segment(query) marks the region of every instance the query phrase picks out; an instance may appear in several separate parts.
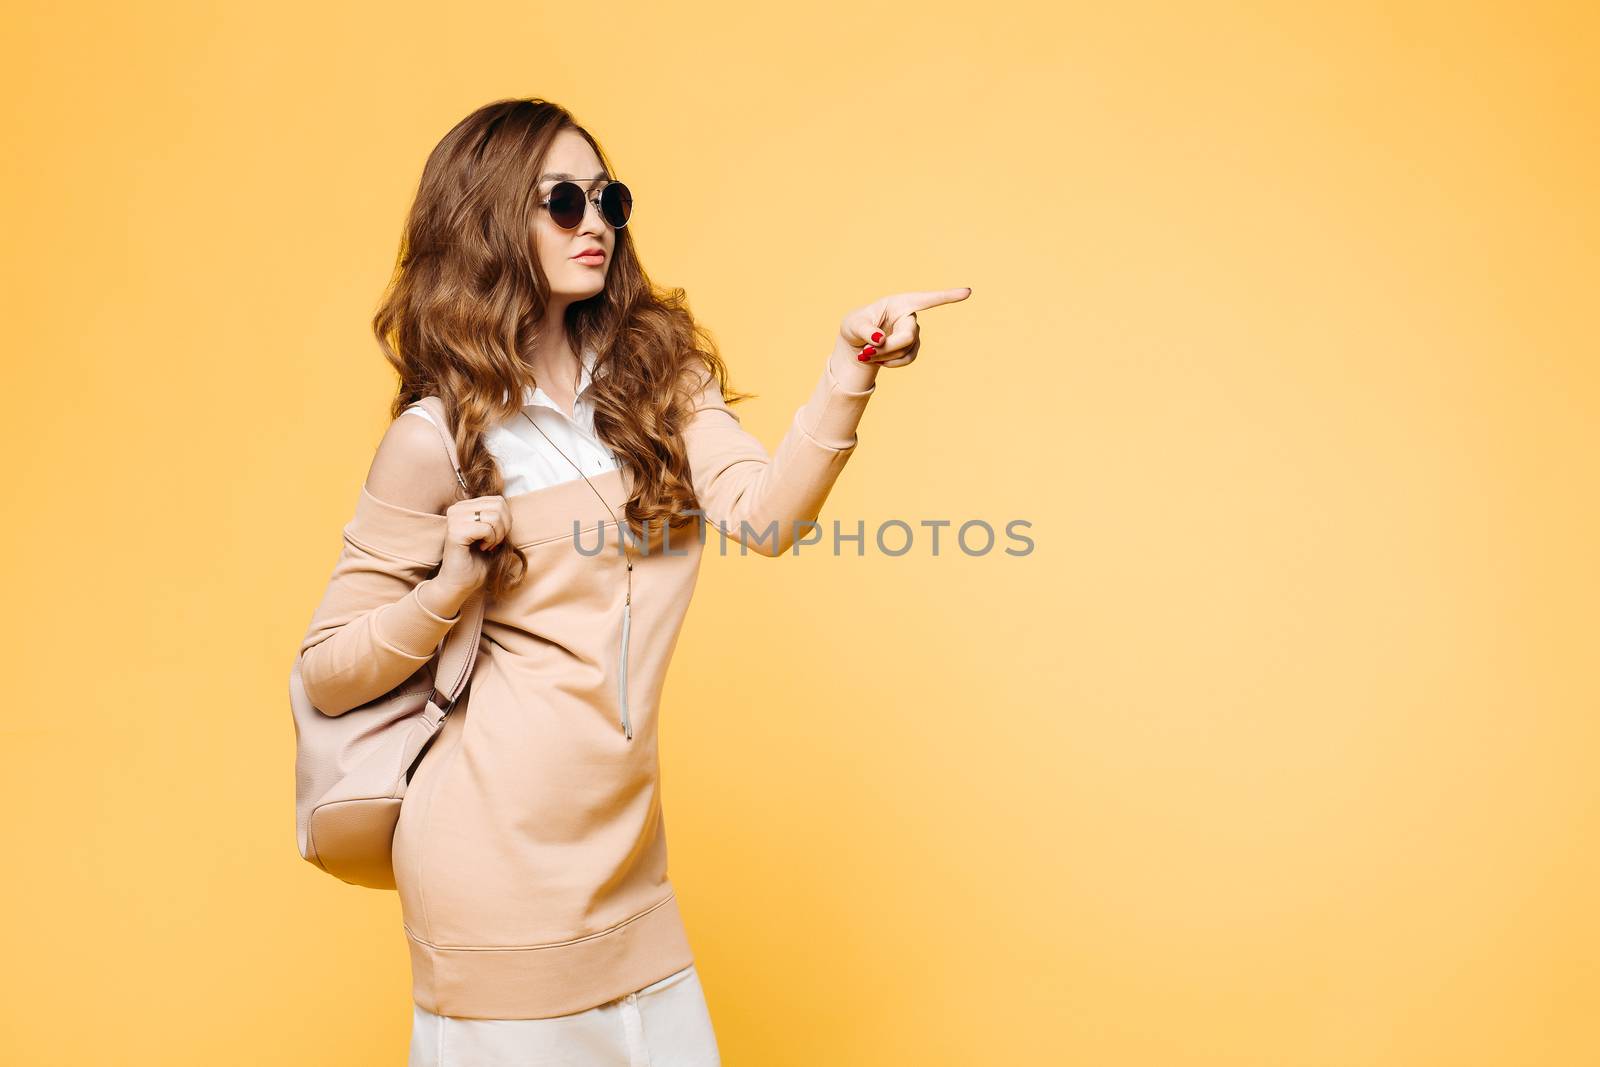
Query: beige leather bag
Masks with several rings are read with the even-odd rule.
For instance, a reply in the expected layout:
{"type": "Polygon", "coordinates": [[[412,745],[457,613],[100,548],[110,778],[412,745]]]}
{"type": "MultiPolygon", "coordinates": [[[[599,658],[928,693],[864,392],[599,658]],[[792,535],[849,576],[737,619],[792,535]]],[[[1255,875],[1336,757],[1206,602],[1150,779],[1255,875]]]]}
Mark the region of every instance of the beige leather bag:
{"type": "MultiPolygon", "coordinates": [[[[350,885],[395,890],[391,850],[403,796],[417,766],[467,685],[478,651],[483,621],[485,593],[481,588],[462,605],[461,617],[446,636],[438,653],[412,676],[385,695],[335,716],[322,713],[307,697],[300,675],[301,656],[297,653],[290,674],[290,696],[296,735],[296,810],[300,856],[350,885]]],[[[465,486],[454,441],[442,428],[447,422],[442,402],[435,396],[421,401],[434,414],[459,485],[465,486]]]]}

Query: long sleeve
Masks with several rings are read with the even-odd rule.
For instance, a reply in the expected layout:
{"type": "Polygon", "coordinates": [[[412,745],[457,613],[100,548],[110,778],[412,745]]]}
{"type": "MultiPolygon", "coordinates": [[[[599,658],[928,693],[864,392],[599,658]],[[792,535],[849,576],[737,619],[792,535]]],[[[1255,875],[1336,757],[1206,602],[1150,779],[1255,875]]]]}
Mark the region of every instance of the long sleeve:
{"type": "Polygon", "coordinates": [[[458,618],[442,618],[423,605],[415,592],[418,584],[433,574],[442,559],[447,518],[397,506],[372,496],[363,485],[354,516],[343,529],[343,546],[326,589],[301,645],[301,677],[311,703],[326,715],[339,715],[390,692],[427,663],[458,618]]]}
{"type": "Polygon", "coordinates": [[[708,378],[697,393],[693,415],[684,432],[694,486],[707,520],[721,528],[727,535],[763,555],[777,556],[789,550],[801,531],[796,527],[816,520],[827,497],[858,441],[856,430],[876,383],[864,390],[848,390],[836,379],[830,360],[807,401],[800,406],[778,448],[770,456],[760,441],[740,425],[739,417],[729,408],[715,378],[708,378]]]}

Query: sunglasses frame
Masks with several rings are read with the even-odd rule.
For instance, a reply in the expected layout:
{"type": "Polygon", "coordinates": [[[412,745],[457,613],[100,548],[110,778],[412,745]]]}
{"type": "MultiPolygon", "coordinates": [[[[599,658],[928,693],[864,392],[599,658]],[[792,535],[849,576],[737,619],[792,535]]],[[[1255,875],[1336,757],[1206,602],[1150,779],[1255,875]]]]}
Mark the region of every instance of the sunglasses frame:
{"type": "Polygon", "coordinates": [[[554,183],[544,199],[540,201],[540,207],[548,211],[553,222],[563,229],[574,229],[581,225],[587,216],[589,204],[593,204],[602,222],[614,229],[624,229],[631,219],[633,197],[630,189],[622,182],[608,179],[600,189],[598,197],[585,194],[583,187],[574,181],[564,179],[554,183]],[[582,214],[569,225],[562,223],[551,206],[553,200],[557,193],[564,186],[572,186],[586,201],[582,214]],[[621,196],[627,198],[629,215],[620,225],[612,222],[607,216],[602,201],[613,186],[619,188],[621,196]]]}

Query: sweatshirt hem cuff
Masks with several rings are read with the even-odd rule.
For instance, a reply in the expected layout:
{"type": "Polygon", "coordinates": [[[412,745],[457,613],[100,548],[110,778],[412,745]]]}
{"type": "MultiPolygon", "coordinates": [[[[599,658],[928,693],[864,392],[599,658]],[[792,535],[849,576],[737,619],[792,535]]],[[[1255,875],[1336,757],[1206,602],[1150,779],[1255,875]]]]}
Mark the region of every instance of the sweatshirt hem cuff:
{"type": "Polygon", "coordinates": [[[844,451],[854,448],[858,442],[857,427],[871,397],[877,388],[877,381],[864,390],[849,390],[837,379],[830,359],[809,403],[802,410],[803,415],[812,415],[810,419],[801,417],[800,428],[817,444],[834,451],[844,451]]]}
{"type": "Polygon", "coordinates": [[[375,630],[379,640],[394,649],[414,659],[425,659],[431,657],[441,641],[460,617],[446,619],[434,613],[422,604],[418,596],[418,587],[414,586],[405,597],[379,610],[375,618],[375,630]]]}
{"type": "Polygon", "coordinates": [[[675,895],[671,893],[661,902],[601,932],[564,941],[537,945],[484,945],[455,947],[430,943],[405,926],[412,967],[413,1001],[428,1011],[451,1017],[501,1019],[543,1018],[579,1012],[609,1002],[686,968],[695,961],[675,895]]]}

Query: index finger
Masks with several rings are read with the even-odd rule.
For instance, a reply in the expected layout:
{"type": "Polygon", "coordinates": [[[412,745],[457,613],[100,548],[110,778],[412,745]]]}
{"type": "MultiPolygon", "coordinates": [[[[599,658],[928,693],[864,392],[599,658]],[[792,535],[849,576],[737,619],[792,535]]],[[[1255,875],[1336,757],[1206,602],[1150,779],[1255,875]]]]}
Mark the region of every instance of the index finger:
{"type": "Polygon", "coordinates": [[[919,291],[897,294],[888,298],[885,303],[895,318],[944,304],[958,302],[970,296],[972,291],[970,287],[940,290],[919,291]]]}

